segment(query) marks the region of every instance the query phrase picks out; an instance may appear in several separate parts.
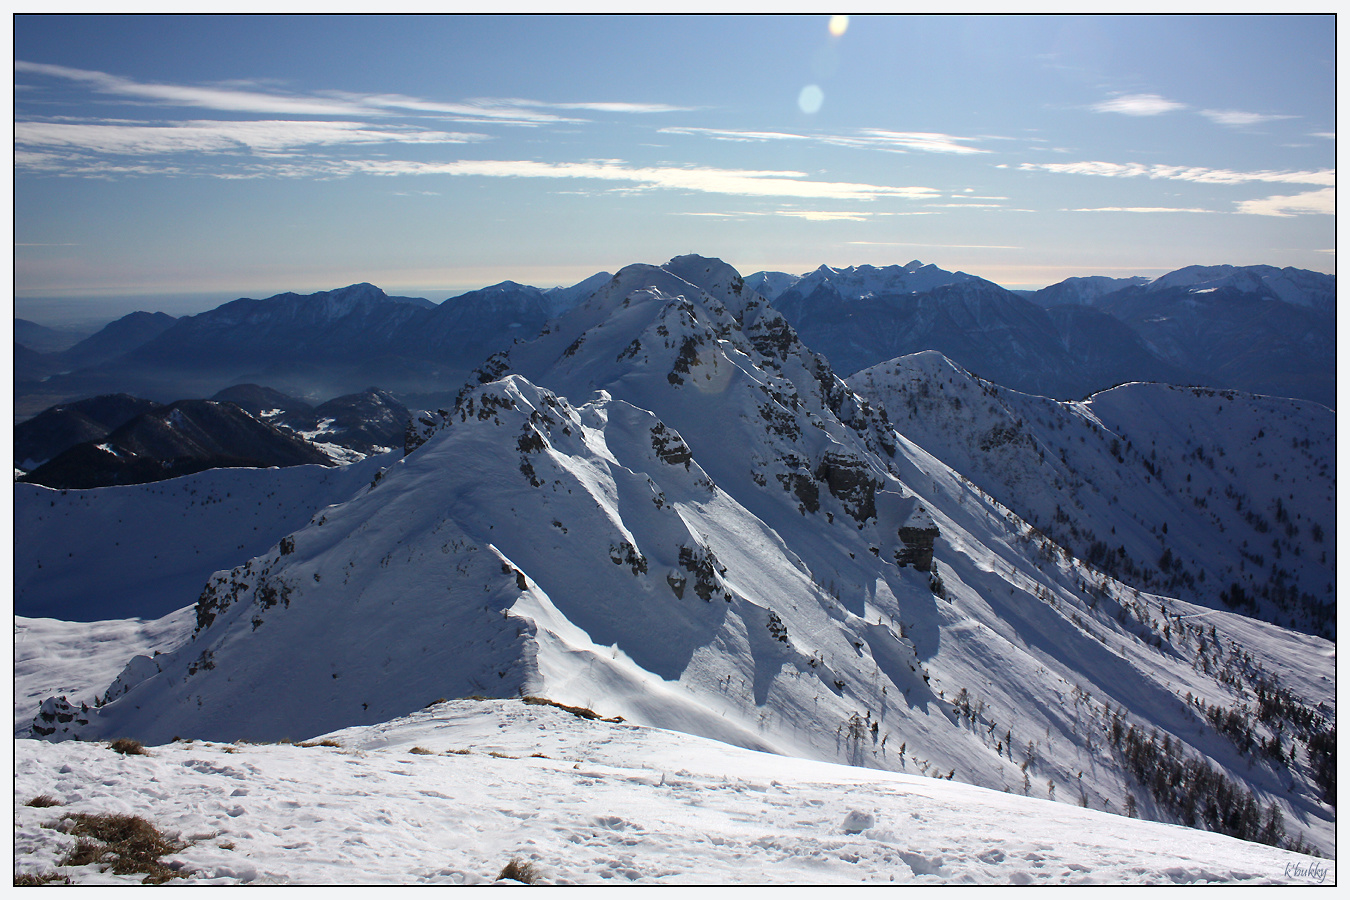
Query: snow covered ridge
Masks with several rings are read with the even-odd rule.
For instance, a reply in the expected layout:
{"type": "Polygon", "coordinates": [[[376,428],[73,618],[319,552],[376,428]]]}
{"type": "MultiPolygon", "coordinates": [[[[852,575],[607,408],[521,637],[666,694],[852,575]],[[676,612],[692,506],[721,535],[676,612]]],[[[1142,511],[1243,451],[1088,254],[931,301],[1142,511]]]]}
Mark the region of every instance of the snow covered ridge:
{"type": "Polygon", "coordinates": [[[1019,393],[981,380],[934,351],[892,360],[851,376],[850,385],[886,411],[904,435],[945,462],[1079,558],[1137,588],[1235,611],[1335,639],[1335,412],[1312,402],[1157,384],[1126,384],[1075,403],[1019,393]]]}
{"type": "Polygon", "coordinates": [[[389,723],[331,733],[306,745],[184,741],[148,749],[149,756],[122,756],[100,743],[15,742],[15,874],[92,884],[140,883],[141,874],[115,875],[97,865],[61,866],[75,839],[52,827],[68,816],[130,810],[188,846],[160,861],[179,876],[169,884],[484,884],[496,881],[510,861],[539,884],[1333,884],[1336,863],[1216,835],[938,780],[756,753],[673,732],[581,719],[561,709],[509,701],[441,703],[389,723]]]}
{"type": "Polygon", "coordinates": [[[442,697],[536,695],[639,723],[789,756],[941,778],[1334,853],[1334,808],[1328,801],[1335,716],[1334,645],[1324,640],[1127,587],[1078,561],[891,425],[884,410],[856,395],[732,269],[719,261],[683,256],[662,266],[629,266],[536,338],[492,359],[445,413],[430,415],[406,454],[345,502],[328,508],[248,562],[214,574],[195,606],[195,632],[183,646],[137,660],[93,697],[50,702],[32,723],[46,737],[224,740],[302,738],[390,721],[442,697]]]}

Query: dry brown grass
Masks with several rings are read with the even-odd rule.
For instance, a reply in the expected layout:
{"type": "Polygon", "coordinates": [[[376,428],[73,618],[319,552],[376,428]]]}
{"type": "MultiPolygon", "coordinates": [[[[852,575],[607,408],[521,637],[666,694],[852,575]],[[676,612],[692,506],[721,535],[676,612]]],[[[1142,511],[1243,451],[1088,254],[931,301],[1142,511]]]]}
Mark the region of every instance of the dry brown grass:
{"type": "Polygon", "coordinates": [[[409,751],[409,753],[419,755],[434,755],[434,751],[428,749],[420,746],[414,746],[409,751]]]}
{"type": "Polygon", "coordinates": [[[315,742],[304,742],[294,745],[303,748],[323,747],[332,748],[340,748],[342,745],[338,742],[331,739],[325,739],[315,742]]]}
{"type": "Polygon", "coordinates": [[[187,845],[163,835],[151,822],[139,816],[112,813],[94,814],[71,814],[60,822],[60,830],[79,838],[76,846],[61,861],[61,866],[82,866],[92,864],[107,864],[113,873],[122,875],[143,874],[142,884],[159,884],[182,875],[161,863],[161,857],[177,852],[187,845]]]}
{"type": "Polygon", "coordinates": [[[37,808],[48,808],[61,805],[55,798],[48,794],[42,794],[33,798],[26,803],[26,806],[37,808]]]}
{"type": "Polygon", "coordinates": [[[148,756],[149,754],[140,742],[130,738],[120,738],[115,740],[110,744],[110,748],[116,752],[126,755],[144,755],[148,756]]]}
{"type": "Polygon", "coordinates": [[[621,723],[625,720],[620,716],[605,718],[589,708],[566,705],[546,698],[534,696],[525,696],[520,699],[527,705],[542,705],[551,706],[568,712],[580,718],[591,720],[595,720],[612,723],[621,723]]]}
{"type": "Polygon", "coordinates": [[[53,871],[42,873],[29,873],[15,874],[14,886],[41,886],[56,883],[71,884],[69,876],[64,876],[53,871]]]}
{"type": "Polygon", "coordinates": [[[535,884],[539,877],[539,873],[532,863],[514,857],[501,871],[498,877],[498,881],[509,879],[526,884],[535,884]]]}

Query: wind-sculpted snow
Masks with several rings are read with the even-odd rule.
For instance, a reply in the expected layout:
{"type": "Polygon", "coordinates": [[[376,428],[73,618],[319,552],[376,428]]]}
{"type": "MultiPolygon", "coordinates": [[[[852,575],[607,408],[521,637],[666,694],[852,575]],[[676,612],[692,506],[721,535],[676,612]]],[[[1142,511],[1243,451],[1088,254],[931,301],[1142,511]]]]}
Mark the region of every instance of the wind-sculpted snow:
{"type": "Polygon", "coordinates": [[[53,737],[303,738],[407,714],[443,697],[537,695],[636,722],[799,757],[935,777],[1215,829],[1248,838],[1331,847],[1335,808],[1326,805],[1326,735],[1334,735],[1333,646],[1322,640],[1130,589],[1084,566],[892,426],[882,409],[856,395],[728,265],[686,256],[661,267],[629,266],[539,336],[489,360],[453,406],[429,414],[409,432],[408,452],[347,503],[324,510],[261,556],[213,576],[196,605],[197,630],[186,645],[128,668],[103,706],[50,703],[34,719],[34,733],[53,737]]]}

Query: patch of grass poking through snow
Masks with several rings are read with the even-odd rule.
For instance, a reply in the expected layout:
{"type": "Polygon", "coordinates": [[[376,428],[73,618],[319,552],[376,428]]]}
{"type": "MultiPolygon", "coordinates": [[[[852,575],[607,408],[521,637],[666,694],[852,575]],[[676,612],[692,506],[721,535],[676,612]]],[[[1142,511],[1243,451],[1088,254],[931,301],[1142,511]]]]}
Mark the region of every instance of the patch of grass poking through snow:
{"type": "Polygon", "coordinates": [[[42,794],[33,798],[26,803],[26,806],[36,808],[48,808],[61,805],[59,801],[55,798],[48,794],[42,794]]]}
{"type": "Polygon", "coordinates": [[[42,886],[56,883],[68,885],[72,883],[69,876],[64,876],[53,871],[42,873],[28,873],[16,874],[14,881],[14,886],[42,886]]]}
{"type": "Polygon", "coordinates": [[[304,742],[294,745],[303,748],[323,747],[332,748],[340,748],[342,745],[338,742],[331,739],[326,739],[316,742],[304,742]]]}
{"type": "Polygon", "coordinates": [[[108,865],[112,873],[122,875],[145,874],[142,884],[160,884],[183,875],[162,863],[161,857],[183,850],[187,845],[164,835],[150,822],[139,816],[112,813],[96,814],[71,814],[60,822],[59,829],[80,839],[75,847],[60,861],[62,866],[108,865]]]}
{"type": "Polygon", "coordinates": [[[496,881],[513,880],[528,885],[535,884],[539,878],[539,873],[532,863],[514,857],[501,871],[496,881]]]}
{"type": "Polygon", "coordinates": [[[434,755],[434,751],[428,749],[420,746],[414,746],[407,752],[417,755],[434,755]]]}
{"type": "Polygon", "coordinates": [[[566,705],[546,698],[534,696],[525,696],[521,698],[522,702],[528,705],[542,705],[551,706],[563,710],[583,719],[600,721],[612,723],[620,723],[624,721],[621,715],[608,718],[604,718],[589,708],[566,705]]]}
{"type": "Polygon", "coordinates": [[[111,742],[110,747],[113,751],[126,755],[150,755],[139,741],[129,738],[120,738],[111,742]]]}

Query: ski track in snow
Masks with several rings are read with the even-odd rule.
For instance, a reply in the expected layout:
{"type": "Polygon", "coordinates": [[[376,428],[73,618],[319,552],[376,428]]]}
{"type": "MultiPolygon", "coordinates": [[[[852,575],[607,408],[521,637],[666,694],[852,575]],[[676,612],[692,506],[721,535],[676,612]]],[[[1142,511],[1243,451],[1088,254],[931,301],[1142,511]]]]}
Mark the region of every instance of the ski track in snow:
{"type": "MultiPolygon", "coordinates": [[[[348,729],[330,735],[341,747],[183,742],[149,749],[150,756],[121,756],[100,743],[15,741],[16,874],[50,872],[76,840],[47,826],[69,812],[122,812],[140,814],[191,844],[167,860],[194,884],[379,883],[479,884],[491,882],[512,858],[532,863],[542,882],[553,884],[814,884],[837,883],[1073,884],[1316,883],[1318,869],[1334,884],[1335,864],[1209,833],[1005,794],[957,783],[762,754],[672,732],[581,719],[563,710],[508,701],[454,701],[381,725],[348,729]],[[44,810],[23,805],[44,792],[62,805],[44,810]],[[1314,867],[1314,874],[1296,875],[1292,866],[1314,867]]],[[[86,866],[59,869],[78,883],[135,883],[141,876],[117,876],[86,866]]]]}

